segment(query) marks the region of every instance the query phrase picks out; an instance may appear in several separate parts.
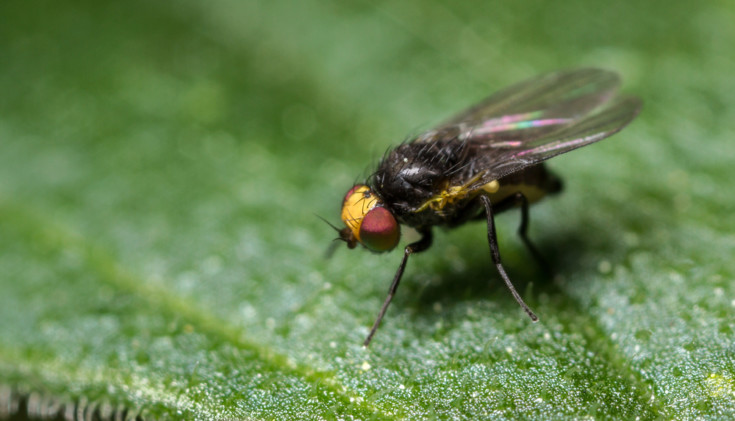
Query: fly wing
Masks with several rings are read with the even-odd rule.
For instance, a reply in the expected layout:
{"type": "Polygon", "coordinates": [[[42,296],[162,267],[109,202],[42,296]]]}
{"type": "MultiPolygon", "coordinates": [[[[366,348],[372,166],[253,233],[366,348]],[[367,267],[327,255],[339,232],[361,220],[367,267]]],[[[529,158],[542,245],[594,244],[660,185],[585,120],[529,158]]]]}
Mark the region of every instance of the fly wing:
{"type": "Polygon", "coordinates": [[[487,135],[521,127],[530,129],[521,122],[536,121],[538,127],[543,124],[552,125],[552,122],[544,122],[543,119],[555,119],[557,124],[585,115],[614,96],[620,84],[620,78],[615,72],[592,68],[584,68],[547,74],[513,85],[494,94],[446,122],[443,126],[463,125],[468,127],[481,126],[487,135]]]}
{"type": "Polygon", "coordinates": [[[476,167],[482,168],[485,173],[478,181],[478,187],[486,183],[558,155],[606,138],[618,132],[637,116],[642,105],[640,99],[630,96],[622,96],[614,99],[592,113],[564,125],[559,125],[553,130],[539,137],[529,136],[521,130],[513,141],[512,130],[506,133],[510,136],[507,140],[494,140],[489,141],[481,136],[477,140],[471,132],[467,135],[470,147],[475,149],[477,158],[476,167]]]}
{"type": "Polygon", "coordinates": [[[473,150],[472,167],[478,172],[485,172],[477,180],[476,187],[552,157],[600,140],[613,134],[625,127],[639,112],[641,105],[639,98],[616,95],[621,80],[616,73],[600,69],[586,68],[547,74],[512,86],[494,94],[479,104],[461,113],[436,129],[418,137],[416,141],[430,142],[445,136],[436,136],[441,133],[455,133],[460,141],[473,150]]]}

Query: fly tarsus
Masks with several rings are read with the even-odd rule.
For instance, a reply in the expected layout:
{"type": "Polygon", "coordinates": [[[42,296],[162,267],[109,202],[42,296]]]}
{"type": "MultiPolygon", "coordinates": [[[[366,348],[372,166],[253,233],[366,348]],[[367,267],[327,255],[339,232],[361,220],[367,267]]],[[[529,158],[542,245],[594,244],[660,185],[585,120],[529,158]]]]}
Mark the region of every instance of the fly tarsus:
{"type": "Polygon", "coordinates": [[[419,233],[423,236],[417,241],[408,245],[404,250],[404,256],[391,284],[388,294],[372,327],[370,332],[364,341],[362,346],[368,347],[378,328],[396,292],[406,266],[408,258],[411,254],[424,251],[430,247],[433,240],[433,236],[431,230],[423,230],[419,233]]]}
{"type": "Polygon", "coordinates": [[[494,220],[494,216],[490,199],[485,195],[481,195],[480,198],[486,210],[488,229],[488,240],[492,258],[501,277],[515,299],[522,308],[534,322],[538,321],[538,317],[536,315],[524,301],[516,290],[502,265],[499,249],[497,241],[494,220]]]}

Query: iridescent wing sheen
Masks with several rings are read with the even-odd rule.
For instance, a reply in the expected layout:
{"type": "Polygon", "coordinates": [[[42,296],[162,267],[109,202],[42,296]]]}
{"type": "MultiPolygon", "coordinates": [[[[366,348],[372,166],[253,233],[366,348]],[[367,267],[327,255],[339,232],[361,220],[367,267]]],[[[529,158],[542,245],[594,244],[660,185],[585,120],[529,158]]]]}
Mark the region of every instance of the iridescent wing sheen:
{"type": "Polygon", "coordinates": [[[642,104],[638,98],[630,96],[622,96],[614,99],[592,113],[577,119],[567,124],[559,125],[553,130],[538,138],[523,136],[523,129],[518,130],[520,135],[514,140],[492,141],[488,142],[484,139],[477,139],[470,133],[468,137],[469,144],[477,150],[487,152],[477,154],[477,161],[475,165],[479,168],[483,168],[486,173],[479,181],[478,185],[494,180],[527,167],[541,162],[555,156],[598,141],[615,134],[626,126],[638,113],[642,104]]]}
{"type": "Polygon", "coordinates": [[[488,134],[519,127],[519,123],[525,121],[539,121],[539,128],[551,124],[561,124],[566,119],[574,119],[586,114],[614,96],[620,84],[620,78],[616,73],[601,69],[585,68],[547,74],[513,85],[498,92],[446,122],[443,126],[457,125],[474,126],[483,126],[488,134]]]}
{"type": "Polygon", "coordinates": [[[419,137],[417,141],[431,141],[431,133],[446,132],[459,133],[459,139],[476,152],[472,164],[474,168],[486,172],[477,182],[476,187],[550,158],[608,137],[625,127],[639,112],[642,102],[636,97],[616,95],[621,80],[615,72],[591,68],[565,71],[544,75],[512,86],[494,94],[479,104],[461,113],[438,128],[419,137]]]}

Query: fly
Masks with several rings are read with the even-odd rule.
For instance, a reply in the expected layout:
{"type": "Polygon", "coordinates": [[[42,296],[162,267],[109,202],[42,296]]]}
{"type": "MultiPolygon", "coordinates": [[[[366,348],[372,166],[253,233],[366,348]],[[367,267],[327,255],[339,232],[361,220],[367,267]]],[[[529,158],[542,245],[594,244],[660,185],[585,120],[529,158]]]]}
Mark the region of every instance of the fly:
{"type": "Polygon", "coordinates": [[[546,74],[517,84],[500,91],[441,125],[389,151],[366,183],[353,186],[344,197],[340,216],[346,227],[338,232],[350,249],[360,245],[374,252],[386,252],[396,248],[400,238],[400,223],[416,229],[422,238],[405,246],[402,260],[392,281],[388,294],[364,343],[367,347],[377,330],[398,287],[410,255],[424,251],[432,245],[432,226],[453,228],[471,220],[485,219],[491,257],[503,281],[517,302],[533,321],[539,320],[515,289],[501,262],[494,223],[494,214],[520,206],[521,220],[518,232],[524,243],[535,256],[540,256],[527,237],[529,205],[562,189],[561,181],[544,167],[543,160],[601,140],[618,132],[638,115],[642,103],[637,97],[617,94],[621,79],[615,72],[588,68],[546,74]]]}

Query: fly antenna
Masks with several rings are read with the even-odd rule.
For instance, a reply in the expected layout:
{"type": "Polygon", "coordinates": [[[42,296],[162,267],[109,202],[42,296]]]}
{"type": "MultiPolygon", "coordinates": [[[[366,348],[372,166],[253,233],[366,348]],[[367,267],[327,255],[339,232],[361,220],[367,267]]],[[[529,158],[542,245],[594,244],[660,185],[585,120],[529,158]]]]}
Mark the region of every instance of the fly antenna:
{"type": "Polygon", "coordinates": [[[314,214],[315,216],[324,222],[333,229],[338,232],[342,231],[337,227],[324,218],[316,214],[314,214]]]}
{"type": "MultiPolygon", "coordinates": [[[[341,235],[338,237],[333,239],[333,240],[325,252],[324,257],[326,259],[330,259],[336,250],[339,244],[338,240],[339,241],[346,241],[341,235]]],[[[316,214],[314,215],[320,219],[333,229],[339,233],[341,233],[341,230],[333,224],[324,218],[316,214]]]]}

